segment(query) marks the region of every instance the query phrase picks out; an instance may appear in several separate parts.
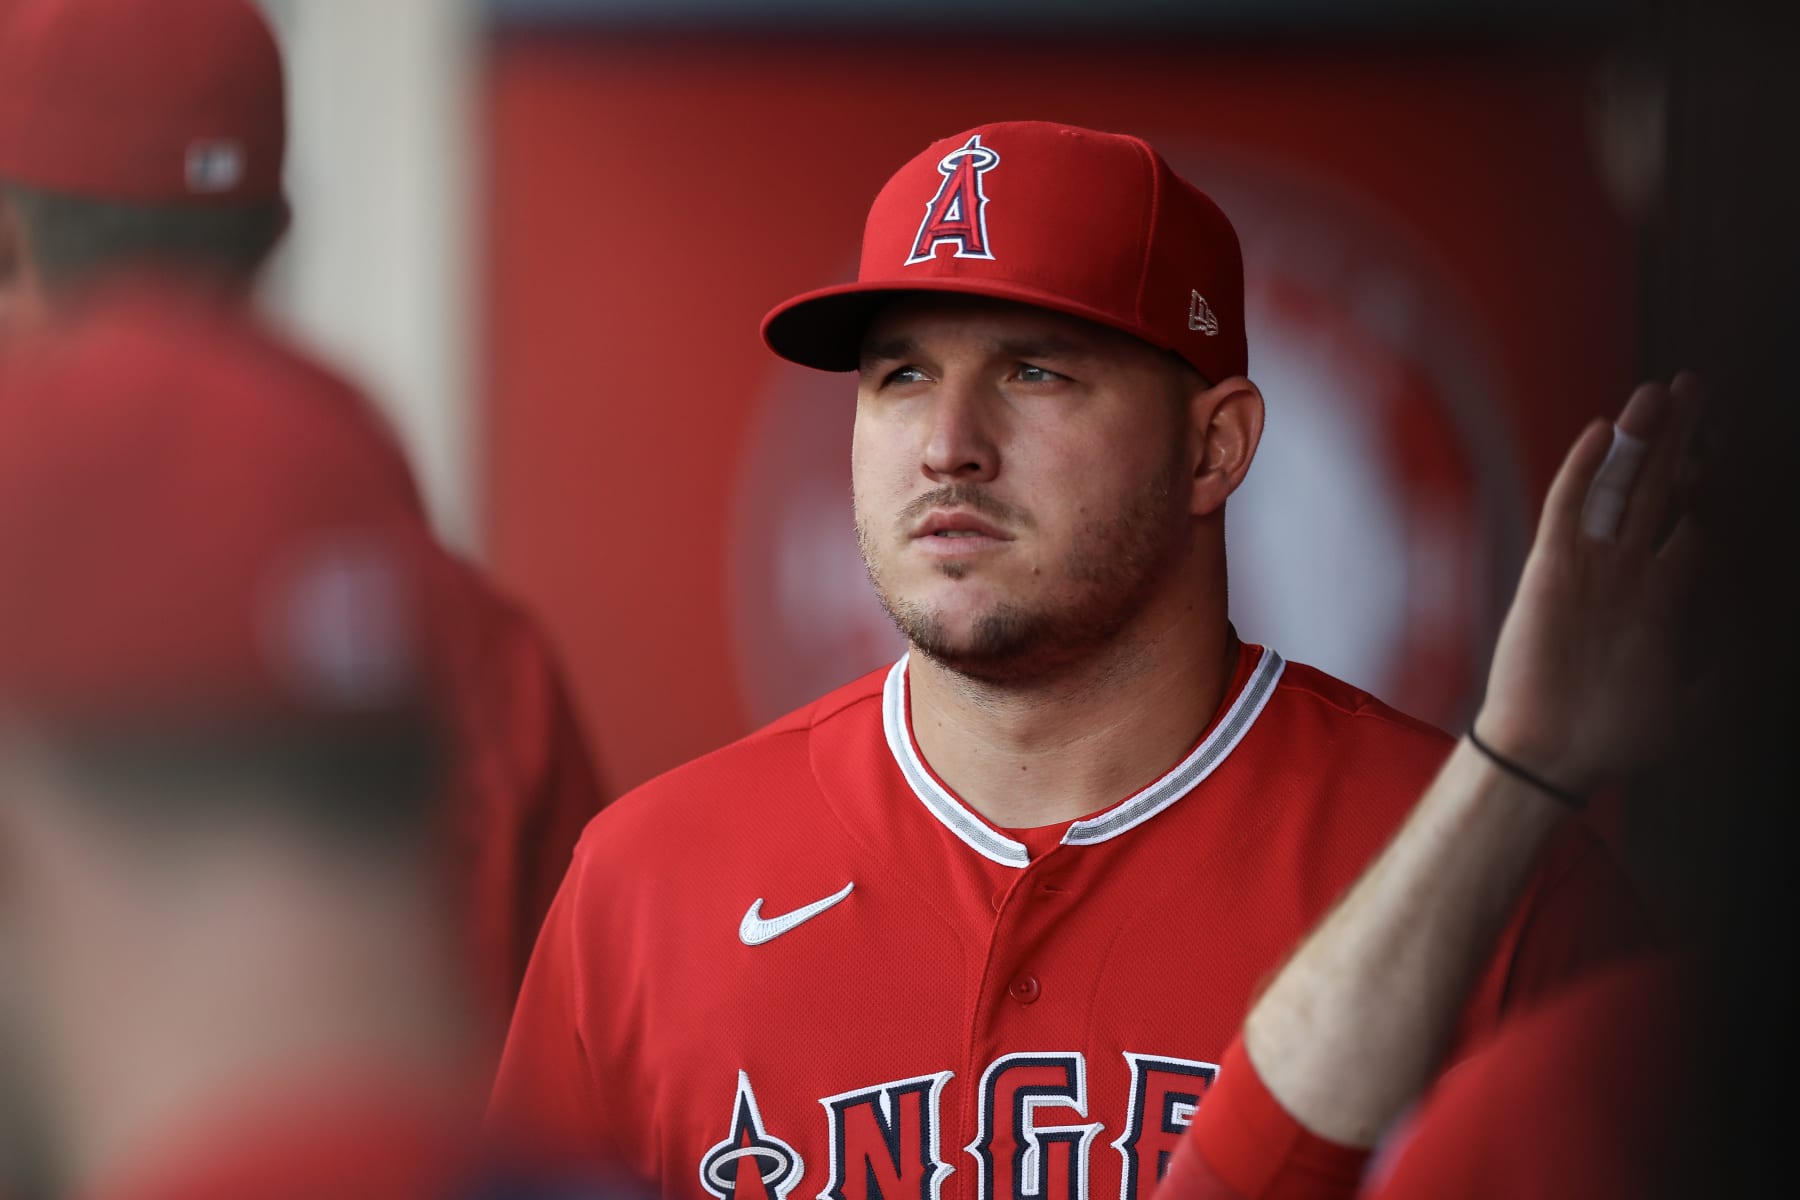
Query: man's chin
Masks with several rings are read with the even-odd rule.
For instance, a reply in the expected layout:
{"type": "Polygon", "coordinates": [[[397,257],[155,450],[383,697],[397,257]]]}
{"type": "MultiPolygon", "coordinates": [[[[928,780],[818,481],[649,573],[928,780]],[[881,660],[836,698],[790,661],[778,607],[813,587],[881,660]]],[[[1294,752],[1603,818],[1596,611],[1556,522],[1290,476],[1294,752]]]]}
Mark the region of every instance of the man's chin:
{"type": "Polygon", "coordinates": [[[1047,646],[1048,623],[1040,616],[1002,601],[983,606],[959,605],[952,609],[915,604],[888,605],[889,613],[914,650],[950,670],[982,681],[1001,682],[1035,675],[1047,646]]]}

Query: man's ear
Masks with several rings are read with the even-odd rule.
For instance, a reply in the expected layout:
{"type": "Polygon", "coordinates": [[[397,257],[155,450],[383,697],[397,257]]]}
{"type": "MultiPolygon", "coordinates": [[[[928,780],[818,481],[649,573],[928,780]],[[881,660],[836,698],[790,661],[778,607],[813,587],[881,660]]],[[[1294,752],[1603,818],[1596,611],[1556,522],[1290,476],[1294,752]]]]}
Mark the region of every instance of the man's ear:
{"type": "Polygon", "coordinates": [[[24,265],[24,244],[23,231],[15,207],[4,190],[0,190],[0,292],[8,291],[16,286],[24,265]]]}
{"type": "Polygon", "coordinates": [[[0,189],[0,339],[40,323],[47,317],[48,306],[25,233],[25,227],[16,207],[4,191],[0,189]]]}
{"type": "Polygon", "coordinates": [[[1244,480],[1259,444],[1264,422],[1264,401],[1256,385],[1243,376],[1233,376],[1209,387],[1197,387],[1189,402],[1196,447],[1191,513],[1203,517],[1218,512],[1244,480]]]}

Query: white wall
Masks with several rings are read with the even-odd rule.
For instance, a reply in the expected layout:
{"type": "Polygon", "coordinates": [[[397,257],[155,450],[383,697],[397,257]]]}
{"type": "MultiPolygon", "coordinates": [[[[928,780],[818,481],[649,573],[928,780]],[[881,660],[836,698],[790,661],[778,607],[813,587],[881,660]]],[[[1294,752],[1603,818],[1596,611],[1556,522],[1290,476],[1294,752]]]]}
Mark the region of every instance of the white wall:
{"type": "Polygon", "coordinates": [[[266,304],[301,335],[374,391],[402,434],[441,533],[452,543],[471,550],[479,530],[479,432],[474,390],[478,367],[472,288],[476,265],[474,84],[481,21],[472,0],[261,0],[282,41],[288,74],[290,137],[287,180],[296,216],[292,233],[267,282],[266,304]]]}

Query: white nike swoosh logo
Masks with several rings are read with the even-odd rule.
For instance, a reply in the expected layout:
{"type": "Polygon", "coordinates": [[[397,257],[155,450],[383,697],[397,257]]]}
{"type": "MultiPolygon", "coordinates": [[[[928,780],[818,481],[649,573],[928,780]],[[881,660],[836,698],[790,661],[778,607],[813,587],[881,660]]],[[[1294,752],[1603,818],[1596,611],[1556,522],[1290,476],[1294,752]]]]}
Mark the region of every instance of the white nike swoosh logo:
{"type": "Polygon", "coordinates": [[[741,942],[747,946],[756,946],[772,940],[836,905],[849,896],[855,885],[852,881],[835,894],[782,915],[768,919],[761,918],[762,898],[756,899],[746,912],[738,931],[741,942]]]}

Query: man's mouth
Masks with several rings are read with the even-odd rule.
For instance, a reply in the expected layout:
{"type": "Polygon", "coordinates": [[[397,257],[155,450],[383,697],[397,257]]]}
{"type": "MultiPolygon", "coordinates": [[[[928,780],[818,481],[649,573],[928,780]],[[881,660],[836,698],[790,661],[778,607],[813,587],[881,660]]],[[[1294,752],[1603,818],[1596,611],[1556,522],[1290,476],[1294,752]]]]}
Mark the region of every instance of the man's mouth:
{"type": "Polygon", "coordinates": [[[951,540],[984,539],[996,541],[1011,541],[1012,536],[996,525],[966,510],[933,509],[913,528],[912,539],[951,540]]]}

